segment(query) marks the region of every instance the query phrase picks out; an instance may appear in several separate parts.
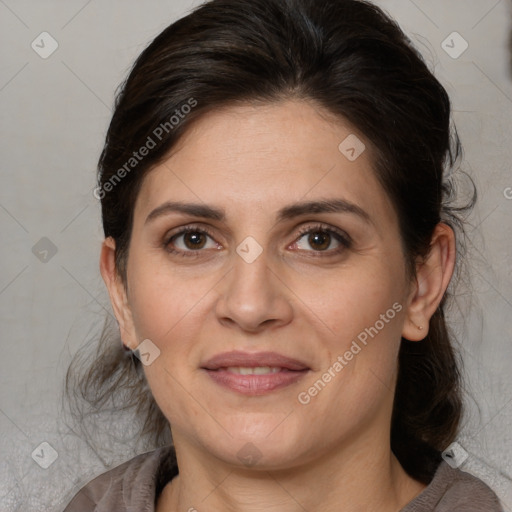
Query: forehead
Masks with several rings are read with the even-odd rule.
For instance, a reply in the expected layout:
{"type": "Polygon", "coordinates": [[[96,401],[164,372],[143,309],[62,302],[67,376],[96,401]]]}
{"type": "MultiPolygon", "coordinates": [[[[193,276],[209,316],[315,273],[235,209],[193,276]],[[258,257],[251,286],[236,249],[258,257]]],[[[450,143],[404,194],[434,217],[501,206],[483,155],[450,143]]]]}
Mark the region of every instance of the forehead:
{"type": "Polygon", "coordinates": [[[374,174],[370,142],[345,121],[331,116],[311,102],[298,100],[264,105],[240,105],[215,110],[200,117],[186,132],[166,160],[148,173],[143,182],[137,201],[135,217],[146,216],[149,211],[165,201],[175,200],[221,206],[227,213],[240,219],[257,211],[270,214],[283,205],[296,201],[314,200],[318,198],[342,198],[357,204],[375,218],[385,222],[394,222],[394,214],[390,203],[374,174]]]}

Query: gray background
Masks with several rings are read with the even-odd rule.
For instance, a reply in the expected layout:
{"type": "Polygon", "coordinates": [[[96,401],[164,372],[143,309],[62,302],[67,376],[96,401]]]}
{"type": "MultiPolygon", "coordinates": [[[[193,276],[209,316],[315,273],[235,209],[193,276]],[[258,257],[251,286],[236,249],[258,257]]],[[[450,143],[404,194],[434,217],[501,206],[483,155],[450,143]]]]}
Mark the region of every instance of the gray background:
{"type": "MultiPolygon", "coordinates": [[[[72,355],[82,345],[93,342],[110,307],[97,267],[101,238],[99,203],[94,197],[95,167],[111,112],[115,89],[124,77],[134,58],[159,31],[199,2],[184,0],[138,2],[134,0],[91,1],[79,0],[0,0],[0,61],[1,151],[0,228],[2,233],[0,287],[1,328],[0,389],[0,511],[59,511],[85,481],[142,450],[131,437],[134,429],[126,417],[108,421],[101,450],[72,434],[60,406],[64,374],[72,355]],[[58,42],[58,49],[44,60],[30,46],[44,30],[58,42]],[[48,442],[59,457],[45,470],[36,461],[49,463],[53,452],[41,442],[48,442]]],[[[510,139],[512,111],[511,31],[512,6],[509,0],[389,0],[376,2],[392,14],[417,46],[452,98],[455,120],[466,152],[462,167],[474,177],[481,199],[469,218],[471,287],[461,286],[450,315],[466,365],[468,412],[458,441],[470,456],[461,467],[490,483],[504,501],[505,510],[512,511],[512,279],[512,156],[510,139]],[[462,55],[453,59],[442,47],[442,42],[455,30],[470,44],[462,55]]]]}

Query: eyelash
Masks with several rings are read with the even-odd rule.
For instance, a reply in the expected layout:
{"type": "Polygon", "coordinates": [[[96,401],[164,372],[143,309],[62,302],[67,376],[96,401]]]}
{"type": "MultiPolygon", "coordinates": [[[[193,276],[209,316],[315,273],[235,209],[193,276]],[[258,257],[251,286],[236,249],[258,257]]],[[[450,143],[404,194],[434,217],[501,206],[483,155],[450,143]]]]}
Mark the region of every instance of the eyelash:
{"type": "MultiPolygon", "coordinates": [[[[306,251],[316,253],[313,257],[326,257],[322,255],[326,252],[328,256],[336,255],[351,247],[352,241],[348,235],[342,231],[332,227],[327,227],[321,224],[309,226],[300,229],[297,237],[293,243],[295,243],[307,234],[318,233],[333,235],[336,240],[342,245],[336,249],[323,251],[306,251]]],[[[164,249],[169,253],[184,257],[199,257],[202,250],[193,250],[183,251],[172,248],[170,244],[178,237],[189,233],[196,233],[208,236],[213,239],[213,235],[207,228],[191,225],[185,227],[171,236],[166,238],[164,242],[164,249]]]]}

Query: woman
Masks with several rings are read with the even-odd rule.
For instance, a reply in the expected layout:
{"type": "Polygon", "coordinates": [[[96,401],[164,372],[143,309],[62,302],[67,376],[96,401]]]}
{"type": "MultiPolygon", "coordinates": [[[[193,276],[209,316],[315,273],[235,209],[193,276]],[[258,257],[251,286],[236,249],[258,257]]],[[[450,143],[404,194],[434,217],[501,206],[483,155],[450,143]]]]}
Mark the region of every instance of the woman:
{"type": "Polygon", "coordinates": [[[173,444],[137,457],[95,479],[77,494],[65,511],[291,510],[403,511],[501,511],[496,495],[481,481],[447,464],[440,455],[456,437],[461,411],[459,372],[444,318],[447,289],[463,247],[454,230],[462,226],[450,203],[452,187],[442,176],[455,165],[461,149],[456,133],[450,134],[450,99],[395,22],[370,2],[351,0],[212,0],[164,30],[139,57],[119,95],[100,161],[97,195],[101,200],[105,238],[99,263],[126,350],[137,355],[143,378],[132,372],[134,358],[124,356],[121,343],[98,358],[83,391],[101,382],[119,390],[118,382],[141,383],[133,404],[146,408],[147,424],[157,435],[170,426],[173,444]]]}

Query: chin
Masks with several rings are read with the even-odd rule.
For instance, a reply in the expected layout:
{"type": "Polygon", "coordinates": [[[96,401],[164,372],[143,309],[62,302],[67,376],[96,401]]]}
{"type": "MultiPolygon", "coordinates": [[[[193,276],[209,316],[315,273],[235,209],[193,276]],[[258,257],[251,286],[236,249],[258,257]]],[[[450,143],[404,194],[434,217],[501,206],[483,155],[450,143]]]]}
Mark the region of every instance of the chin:
{"type": "Polygon", "coordinates": [[[274,423],[270,428],[251,434],[241,431],[231,430],[232,437],[225,435],[221,442],[213,437],[207,439],[206,448],[210,450],[214,456],[223,460],[227,463],[234,466],[265,470],[285,469],[297,463],[299,441],[295,436],[291,435],[289,429],[272,432],[272,428],[276,428],[274,423]]]}

